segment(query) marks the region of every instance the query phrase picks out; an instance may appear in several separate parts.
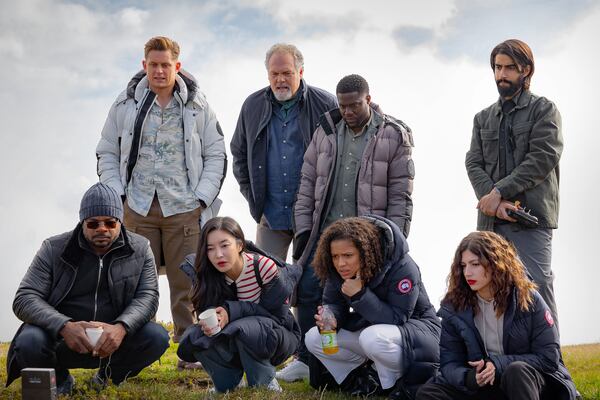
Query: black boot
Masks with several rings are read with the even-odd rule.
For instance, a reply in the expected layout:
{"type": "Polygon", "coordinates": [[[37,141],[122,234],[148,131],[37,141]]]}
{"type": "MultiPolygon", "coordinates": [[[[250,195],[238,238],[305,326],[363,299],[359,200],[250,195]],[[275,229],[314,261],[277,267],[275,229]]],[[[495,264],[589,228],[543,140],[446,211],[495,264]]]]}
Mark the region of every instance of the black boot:
{"type": "Polygon", "coordinates": [[[372,363],[368,361],[351,372],[342,383],[340,386],[341,390],[352,396],[378,396],[381,392],[381,387],[376,370],[372,369],[372,363]]]}
{"type": "Polygon", "coordinates": [[[388,398],[391,400],[415,400],[414,396],[409,390],[405,384],[403,377],[400,377],[396,382],[389,393],[388,398]]]}

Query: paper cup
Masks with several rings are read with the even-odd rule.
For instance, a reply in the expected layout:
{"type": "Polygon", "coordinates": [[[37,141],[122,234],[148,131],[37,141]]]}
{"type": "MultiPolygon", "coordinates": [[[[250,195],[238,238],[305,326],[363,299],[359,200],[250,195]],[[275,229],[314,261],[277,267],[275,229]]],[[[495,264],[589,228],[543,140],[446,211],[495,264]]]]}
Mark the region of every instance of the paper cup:
{"type": "Polygon", "coordinates": [[[91,345],[95,347],[96,344],[101,336],[103,332],[103,328],[101,327],[96,327],[94,328],[85,328],[85,331],[89,341],[91,345]]]}
{"type": "Polygon", "coordinates": [[[208,336],[212,336],[220,332],[221,328],[220,328],[217,316],[216,310],[213,308],[206,310],[199,315],[199,322],[206,328],[205,333],[206,331],[208,336]]]}

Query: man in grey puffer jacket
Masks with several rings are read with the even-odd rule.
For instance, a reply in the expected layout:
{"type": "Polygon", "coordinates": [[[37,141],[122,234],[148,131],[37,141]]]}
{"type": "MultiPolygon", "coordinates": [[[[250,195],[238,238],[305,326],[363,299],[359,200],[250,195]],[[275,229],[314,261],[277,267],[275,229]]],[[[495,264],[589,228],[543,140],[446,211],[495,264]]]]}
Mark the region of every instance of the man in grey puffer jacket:
{"type": "MultiPolygon", "coordinates": [[[[413,143],[412,132],[403,122],[385,114],[371,100],[368,84],[364,78],[358,75],[348,75],[338,83],[336,90],[339,108],[323,115],[304,157],[301,181],[294,210],[295,234],[299,245],[294,257],[305,268],[297,290],[298,321],[303,335],[314,325],[314,315],[321,298],[322,290],[311,266],[314,251],[321,232],[332,223],[341,218],[372,214],[388,218],[397,224],[404,235],[408,236],[412,214],[412,193],[414,173],[414,164],[411,156],[413,143]]],[[[299,357],[302,362],[308,355],[301,349],[299,357]]]]}
{"type": "Polygon", "coordinates": [[[68,368],[100,368],[91,381],[98,388],[104,387],[110,377],[115,385],[135,375],[160,357],[168,347],[169,338],[165,328],[151,321],[158,307],[158,286],[154,260],[148,240],[141,236],[127,231],[121,226],[123,207],[120,197],[113,188],[98,182],[86,192],[81,202],[80,222],[75,229],[45,240],[20,284],[13,303],[13,309],[17,317],[24,322],[12,341],[7,358],[7,386],[19,376],[21,368],[36,367],[55,368],[58,394],[71,393],[74,381],[68,368]],[[90,342],[85,329],[101,326],[103,332],[95,345],[90,342]]]}

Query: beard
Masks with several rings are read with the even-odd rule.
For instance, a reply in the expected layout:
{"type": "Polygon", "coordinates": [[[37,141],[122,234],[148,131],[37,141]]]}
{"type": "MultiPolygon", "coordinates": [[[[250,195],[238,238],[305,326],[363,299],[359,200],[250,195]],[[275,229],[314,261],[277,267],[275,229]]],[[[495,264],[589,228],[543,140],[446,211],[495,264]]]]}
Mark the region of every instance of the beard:
{"type": "Polygon", "coordinates": [[[520,78],[518,83],[517,83],[502,79],[496,81],[498,91],[501,97],[505,98],[514,96],[517,93],[523,88],[524,78],[520,78]],[[500,86],[500,83],[507,83],[509,86],[500,86]]]}
{"type": "Polygon", "coordinates": [[[278,101],[282,102],[290,100],[293,96],[291,89],[287,89],[285,90],[281,90],[273,91],[273,93],[275,97],[278,101]]]}

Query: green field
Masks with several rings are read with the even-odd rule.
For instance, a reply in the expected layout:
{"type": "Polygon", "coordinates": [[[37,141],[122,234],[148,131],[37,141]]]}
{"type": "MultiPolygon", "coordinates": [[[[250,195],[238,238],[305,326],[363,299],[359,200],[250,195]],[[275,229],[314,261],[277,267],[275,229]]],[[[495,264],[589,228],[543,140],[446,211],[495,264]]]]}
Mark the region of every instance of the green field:
{"type": "MultiPolygon", "coordinates": [[[[137,377],[133,378],[117,388],[112,385],[98,395],[88,388],[87,382],[95,371],[91,370],[73,370],[72,372],[76,379],[76,387],[72,396],[60,398],[79,399],[170,399],[184,400],[210,397],[207,390],[210,380],[204,371],[189,371],[181,372],[176,370],[176,348],[173,344],[161,359],[145,370],[137,377]]],[[[578,389],[586,400],[600,400],[600,343],[591,345],[567,346],[563,348],[564,360],[574,379],[578,389]]],[[[240,389],[232,393],[215,397],[223,399],[320,399],[343,399],[347,397],[340,394],[327,392],[323,393],[315,391],[305,381],[291,384],[282,383],[284,393],[273,393],[263,389],[240,389]]],[[[20,379],[16,381],[8,388],[4,388],[6,380],[6,355],[9,345],[4,343],[0,345],[0,399],[21,399],[20,379]]]]}

